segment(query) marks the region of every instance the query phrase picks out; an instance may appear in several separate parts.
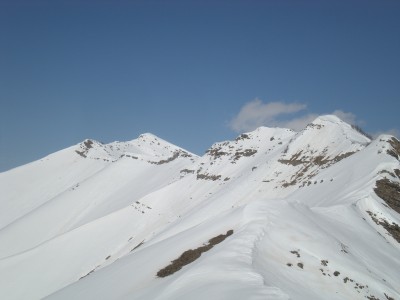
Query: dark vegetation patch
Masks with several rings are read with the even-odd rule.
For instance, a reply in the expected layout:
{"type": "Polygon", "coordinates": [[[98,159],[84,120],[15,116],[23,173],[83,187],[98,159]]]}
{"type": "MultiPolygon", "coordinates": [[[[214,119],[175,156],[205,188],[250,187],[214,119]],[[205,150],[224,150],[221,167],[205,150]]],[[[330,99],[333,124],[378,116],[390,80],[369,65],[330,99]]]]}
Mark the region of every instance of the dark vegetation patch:
{"type": "Polygon", "coordinates": [[[292,267],[294,265],[291,263],[287,263],[287,266],[292,267]]]}
{"type": "Polygon", "coordinates": [[[326,266],[328,265],[328,260],[321,260],[321,265],[326,266]]]}
{"type": "Polygon", "coordinates": [[[200,257],[202,253],[206,252],[211,249],[215,245],[220,243],[224,240],[229,236],[233,234],[233,230],[229,230],[225,235],[222,234],[212,238],[209,240],[207,245],[202,246],[195,249],[190,249],[182,253],[178,259],[172,261],[171,264],[157,272],[157,277],[165,277],[170,275],[180,270],[184,266],[194,261],[200,257]]]}
{"type": "Polygon", "coordinates": [[[392,149],[387,150],[387,153],[392,156],[399,160],[400,156],[400,141],[393,137],[387,142],[392,146],[392,149]]]}
{"type": "Polygon", "coordinates": [[[393,221],[391,225],[387,220],[383,219],[378,219],[377,215],[371,212],[372,211],[367,211],[373,221],[378,225],[380,225],[385,228],[394,239],[399,243],[400,243],[400,226],[394,222],[393,221]]]}
{"type": "Polygon", "coordinates": [[[335,275],[333,276],[337,276],[341,274],[340,273],[339,271],[335,271],[333,274],[335,275]]]}
{"type": "MultiPolygon", "coordinates": [[[[386,204],[390,206],[390,207],[398,213],[400,213],[400,187],[399,183],[395,182],[392,181],[386,178],[382,179],[381,179],[376,182],[376,186],[374,190],[377,195],[386,202],[386,204]]],[[[396,176],[398,173],[397,171],[396,176]]]]}
{"type": "Polygon", "coordinates": [[[394,169],[394,172],[399,179],[400,179],[400,169],[394,169]]]}

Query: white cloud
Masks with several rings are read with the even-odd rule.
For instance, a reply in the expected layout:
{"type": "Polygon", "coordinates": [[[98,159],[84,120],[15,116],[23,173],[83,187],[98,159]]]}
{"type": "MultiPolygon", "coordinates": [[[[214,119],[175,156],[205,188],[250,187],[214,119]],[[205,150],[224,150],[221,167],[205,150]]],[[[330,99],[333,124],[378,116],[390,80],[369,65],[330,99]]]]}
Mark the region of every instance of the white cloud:
{"type": "Polygon", "coordinates": [[[396,137],[396,138],[400,138],[400,131],[397,129],[388,129],[390,130],[376,132],[372,134],[372,135],[373,138],[377,138],[379,135],[384,134],[392,135],[396,137]]]}
{"type": "Polygon", "coordinates": [[[286,121],[282,122],[278,122],[280,123],[279,127],[288,128],[292,129],[296,131],[300,131],[301,130],[310,123],[315,120],[318,116],[317,114],[312,114],[312,113],[304,116],[298,117],[291,120],[286,121]]]}
{"type": "Polygon", "coordinates": [[[359,124],[364,122],[359,121],[353,113],[349,112],[344,112],[341,110],[336,110],[331,114],[335,115],[345,122],[351,124],[359,124]]]}
{"type": "MultiPolygon", "coordinates": [[[[320,115],[313,113],[304,114],[287,119],[287,116],[303,111],[307,108],[306,104],[298,103],[273,102],[265,103],[256,98],[243,106],[239,112],[229,123],[229,127],[236,132],[240,133],[247,131],[251,131],[261,126],[289,128],[298,131],[302,130],[306,125],[310,123],[320,115]]],[[[350,112],[345,112],[341,110],[336,110],[331,113],[337,116],[344,121],[351,124],[357,124],[361,125],[363,122],[357,119],[356,115],[350,112]]]]}
{"type": "Polygon", "coordinates": [[[277,118],[280,116],[295,113],[303,110],[306,108],[306,104],[294,103],[274,102],[264,103],[259,99],[255,99],[247,103],[242,107],[237,116],[234,117],[229,123],[230,128],[237,132],[250,131],[256,128],[264,125],[269,126],[278,126],[279,121],[277,118]]]}
{"type": "Polygon", "coordinates": [[[387,131],[384,133],[391,135],[392,135],[398,138],[400,137],[400,131],[397,129],[391,129],[387,131]]]}

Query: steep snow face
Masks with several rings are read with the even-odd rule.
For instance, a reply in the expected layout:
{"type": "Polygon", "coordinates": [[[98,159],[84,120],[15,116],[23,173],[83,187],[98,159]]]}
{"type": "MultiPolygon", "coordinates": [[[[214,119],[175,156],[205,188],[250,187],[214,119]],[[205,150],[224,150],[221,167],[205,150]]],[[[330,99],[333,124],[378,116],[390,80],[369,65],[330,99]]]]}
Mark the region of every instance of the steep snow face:
{"type": "Polygon", "coordinates": [[[7,217],[7,209],[14,215],[0,231],[0,298],[13,299],[205,299],[400,299],[400,291],[398,271],[400,266],[400,216],[396,205],[400,203],[400,142],[390,136],[382,136],[372,142],[362,134],[334,116],[321,116],[299,133],[287,129],[262,127],[239,136],[236,140],[216,143],[200,158],[149,134],[129,142],[117,142],[106,145],[89,140],[37,162],[0,174],[0,185],[2,193],[0,213],[7,217]],[[159,279],[156,274],[187,250],[202,247],[212,238],[224,233],[233,229],[233,234],[172,275],[159,279]],[[28,177],[52,186],[44,200],[32,185],[20,181],[28,177]],[[7,188],[11,183],[20,188],[20,192],[7,188]],[[54,184],[54,173],[62,183],[54,184]],[[42,175],[40,180],[35,178],[34,173],[42,175]],[[64,174],[62,168],[69,168],[64,174]]]}

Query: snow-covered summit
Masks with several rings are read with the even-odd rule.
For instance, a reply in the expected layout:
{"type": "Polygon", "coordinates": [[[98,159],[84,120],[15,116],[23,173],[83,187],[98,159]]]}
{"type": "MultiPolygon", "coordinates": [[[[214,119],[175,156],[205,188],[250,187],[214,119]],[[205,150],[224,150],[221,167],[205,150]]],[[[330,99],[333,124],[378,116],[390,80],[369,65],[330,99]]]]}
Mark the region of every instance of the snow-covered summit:
{"type": "Polygon", "coordinates": [[[332,114],[327,114],[329,115],[322,115],[317,117],[312,123],[317,124],[315,123],[328,122],[339,124],[341,124],[345,123],[344,121],[337,116],[332,114]]]}
{"type": "Polygon", "coordinates": [[[178,153],[191,157],[195,157],[197,156],[150,133],[146,133],[141,135],[136,139],[125,142],[113,142],[108,144],[104,144],[90,139],[88,139],[78,144],[79,149],[76,149],[75,152],[84,158],[115,162],[121,158],[125,157],[142,158],[142,159],[165,158],[178,153]]]}

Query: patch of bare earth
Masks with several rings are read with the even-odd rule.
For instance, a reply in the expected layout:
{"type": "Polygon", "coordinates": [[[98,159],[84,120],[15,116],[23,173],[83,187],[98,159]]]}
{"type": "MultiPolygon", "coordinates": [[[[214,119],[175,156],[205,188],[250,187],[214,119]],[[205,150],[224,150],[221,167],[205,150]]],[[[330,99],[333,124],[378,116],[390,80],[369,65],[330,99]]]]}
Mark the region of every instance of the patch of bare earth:
{"type": "Polygon", "coordinates": [[[387,142],[392,146],[392,149],[388,150],[387,151],[388,154],[396,158],[396,159],[400,159],[400,141],[393,137],[387,142]]]}
{"type": "Polygon", "coordinates": [[[400,214],[400,184],[396,182],[390,180],[386,178],[382,179],[381,179],[376,182],[376,186],[374,190],[377,195],[386,202],[387,205],[389,206],[398,213],[400,214]]]}
{"type": "Polygon", "coordinates": [[[222,242],[229,236],[233,234],[233,230],[229,230],[225,235],[222,234],[212,238],[209,240],[207,245],[202,246],[195,249],[190,249],[182,253],[180,257],[172,261],[171,264],[162,269],[157,272],[157,277],[165,277],[170,275],[180,270],[184,266],[191,263],[200,257],[202,253],[209,251],[213,246],[222,242]]]}
{"type": "Polygon", "coordinates": [[[387,220],[380,218],[382,219],[378,219],[377,215],[371,212],[372,211],[367,211],[371,218],[377,225],[381,225],[384,229],[385,228],[388,233],[399,243],[400,243],[400,226],[394,222],[393,221],[391,225],[387,220]]]}

